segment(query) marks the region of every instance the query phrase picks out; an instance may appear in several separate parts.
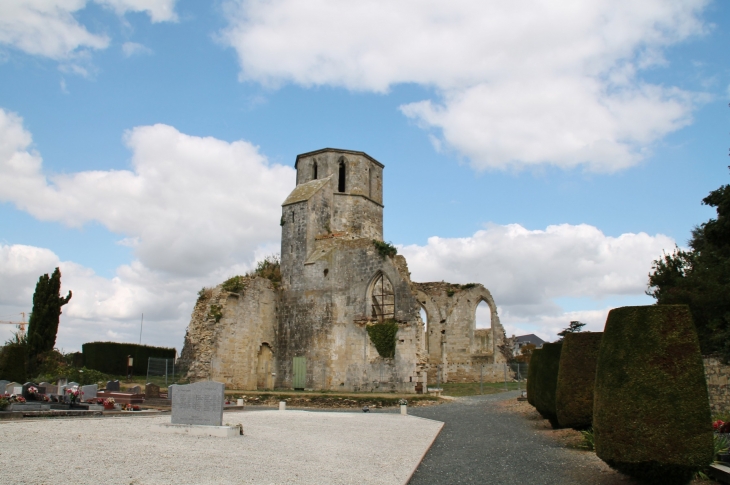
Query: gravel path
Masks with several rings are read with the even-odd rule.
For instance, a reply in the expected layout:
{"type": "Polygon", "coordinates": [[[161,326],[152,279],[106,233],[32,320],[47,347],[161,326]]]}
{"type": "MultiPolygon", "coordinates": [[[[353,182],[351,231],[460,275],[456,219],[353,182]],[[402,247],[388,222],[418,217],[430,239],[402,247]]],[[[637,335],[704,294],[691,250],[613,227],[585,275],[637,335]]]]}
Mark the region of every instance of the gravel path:
{"type": "Polygon", "coordinates": [[[517,398],[517,391],[495,395],[460,398],[455,402],[438,406],[408,409],[410,414],[445,422],[445,426],[410,481],[409,485],[482,484],[529,484],[533,485],[552,484],[568,485],[577,484],[631,484],[632,480],[609,469],[595,454],[567,448],[545,434],[550,431],[540,430],[536,421],[531,422],[520,415],[507,412],[496,405],[498,401],[517,398]]]}
{"type": "Polygon", "coordinates": [[[5,479],[13,483],[51,484],[60,483],[93,484],[196,484],[219,483],[292,484],[404,484],[444,423],[411,416],[383,413],[329,413],[298,411],[225,412],[224,423],[243,425],[245,436],[228,438],[159,434],[154,431],[155,424],[170,423],[170,416],[24,420],[0,423],[0,461],[5,479]]]}

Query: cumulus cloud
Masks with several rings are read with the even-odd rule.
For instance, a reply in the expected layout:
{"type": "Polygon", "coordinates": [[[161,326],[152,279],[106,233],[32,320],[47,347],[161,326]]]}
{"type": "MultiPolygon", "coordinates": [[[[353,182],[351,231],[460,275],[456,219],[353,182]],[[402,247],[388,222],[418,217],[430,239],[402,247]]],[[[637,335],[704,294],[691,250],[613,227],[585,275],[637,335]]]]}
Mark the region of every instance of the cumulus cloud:
{"type": "MultiPolygon", "coordinates": [[[[141,315],[146,315],[142,342],[160,345],[175,346],[180,350],[186,326],[196,299],[196,292],[203,286],[217,284],[233,272],[242,273],[247,268],[243,265],[236,265],[203,276],[187,277],[171,277],[147,268],[138,261],[119,267],[114,278],[103,278],[90,269],[69,261],[61,261],[56,254],[48,249],[22,245],[0,245],[0,315],[4,315],[3,320],[20,321],[20,312],[31,312],[32,296],[39,276],[53,271],[55,267],[60,267],[62,275],[62,293],[73,291],[73,297],[62,310],[57,346],[68,349],[79,349],[82,343],[95,340],[138,341],[141,315]]],[[[2,324],[0,339],[6,340],[16,328],[2,324]]]]}
{"type": "Polygon", "coordinates": [[[705,31],[700,15],[708,1],[666,2],[662,0],[630,1],[595,0],[584,2],[560,3],[537,0],[525,2],[486,2],[467,0],[446,3],[434,0],[391,2],[383,0],[367,0],[359,2],[273,0],[268,2],[236,1],[227,2],[228,27],[219,35],[222,41],[237,50],[242,78],[273,86],[291,82],[305,86],[326,85],[383,93],[396,84],[415,83],[435,89],[435,98],[401,105],[401,111],[420,125],[439,134],[438,142],[467,156],[476,169],[519,167],[547,163],[567,168],[583,165],[598,171],[616,171],[642,160],[653,142],[689,123],[699,95],[670,86],[654,85],[641,80],[640,70],[665,63],[663,49],[705,31]]]}
{"type": "Polygon", "coordinates": [[[587,225],[550,225],[544,230],[529,230],[517,224],[503,226],[493,225],[466,238],[430,238],[425,246],[412,245],[401,247],[400,252],[407,258],[413,281],[447,281],[455,283],[480,282],[490,289],[498,306],[502,323],[516,332],[534,328],[544,336],[554,335],[572,319],[589,318],[593,329],[602,328],[608,307],[574,314],[567,313],[556,301],[563,298],[585,299],[599,303],[610,298],[634,299],[644,294],[652,261],[675,246],[675,242],[667,236],[629,233],[614,237],[607,236],[595,227],[587,225]]]}
{"type": "Polygon", "coordinates": [[[177,0],[92,0],[97,3],[112,8],[119,15],[123,15],[129,12],[143,12],[148,14],[152,23],[167,21],[177,21],[178,19],[174,9],[177,0]]]}
{"type": "Polygon", "coordinates": [[[122,44],[122,51],[125,57],[130,57],[135,55],[150,54],[152,53],[152,50],[145,46],[141,44],[133,42],[126,42],[122,44]]]}
{"type": "Polygon", "coordinates": [[[186,135],[167,125],[141,126],[128,131],[123,138],[132,153],[131,170],[97,170],[49,176],[44,175],[41,155],[30,149],[32,135],[24,129],[20,117],[0,109],[0,200],[10,202],[40,220],[60,222],[76,228],[94,220],[123,237],[122,242],[132,247],[143,267],[172,274],[202,276],[222,267],[230,267],[249,258],[259,246],[279,239],[280,204],[294,185],[294,168],[269,163],[256,147],[245,141],[227,142],[213,138],[186,135]]]}
{"type": "MultiPolygon", "coordinates": [[[[22,1],[0,1],[0,44],[11,46],[26,53],[58,60],[67,60],[73,58],[90,49],[106,49],[111,41],[105,33],[90,33],[86,27],[78,22],[74,14],[86,7],[88,0],[26,0],[22,1]]],[[[175,0],[94,0],[97,3],[113,9],[120,15],[130,12],[146,12],[153,22],[172,21],[177,19],[174,9],[175,0]]]]}

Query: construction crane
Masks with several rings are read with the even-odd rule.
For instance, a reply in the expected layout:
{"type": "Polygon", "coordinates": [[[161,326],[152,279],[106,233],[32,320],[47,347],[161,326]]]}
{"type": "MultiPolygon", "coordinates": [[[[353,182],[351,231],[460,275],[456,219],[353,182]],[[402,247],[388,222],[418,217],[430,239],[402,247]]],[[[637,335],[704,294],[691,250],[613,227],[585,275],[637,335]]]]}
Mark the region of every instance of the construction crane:
{"type": "Polygon", "coordinates": [[[26,326],[25,317],[25,312],[21,312],[20,314],[22,317],[22,321],[20,322],[8,321],[0,320],[0,324],[3,324],[18,325],[19,329],[18,336],[22,338],[25,334],[25,324],[26,326]]]}

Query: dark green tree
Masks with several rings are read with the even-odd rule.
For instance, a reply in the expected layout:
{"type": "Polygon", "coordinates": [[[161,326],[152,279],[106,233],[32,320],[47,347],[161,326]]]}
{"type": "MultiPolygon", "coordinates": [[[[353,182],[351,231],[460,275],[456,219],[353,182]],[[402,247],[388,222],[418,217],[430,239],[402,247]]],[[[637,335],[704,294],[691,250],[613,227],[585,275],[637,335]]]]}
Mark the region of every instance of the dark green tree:
{"type": "Polygon", "coordinates": [[[51,276],[44,274],[38,280],[33,298],[33,307],[29,322],[27,342],[28,346],[28,365],[31,376],[38,363],[38,358],[53,349],[55,345],[62,306],[67,304],[72,296],[71,290],[66,297],[60,297],[61,277],[60,269],[56,268],[51,276]]]}
{"type": "Polygon", "coordinates": [[[693,229],[688,252],[677,248],[670,254],[665,254],[653,262],[652,271],[649,275],[649,286],[647,294],[655,298],[658,304],[686,304],[690,307],[703,354],[718,352],[722,354],[726,360],[730,360],[730,185],[723,185],[703,199],[702,203],[716,209],[717,216],[693,229]]]}
{"type": "Polygon", "coordinates": [[[558,341],[563,341],[564,337],[569,333],[581,332],[582,328],[587,324],[577,321],[571,321],[568,327],[561,331],[557,335],[561,337],[558,341]]]}

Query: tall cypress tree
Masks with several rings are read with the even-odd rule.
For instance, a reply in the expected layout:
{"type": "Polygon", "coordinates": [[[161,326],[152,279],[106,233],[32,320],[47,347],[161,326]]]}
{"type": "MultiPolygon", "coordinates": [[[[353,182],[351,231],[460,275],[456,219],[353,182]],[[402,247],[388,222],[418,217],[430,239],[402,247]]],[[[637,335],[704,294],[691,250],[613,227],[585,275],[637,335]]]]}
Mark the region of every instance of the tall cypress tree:
{"type": "Polygon", "coordinates": [[[29,320],[28,337],[28,353],[29,365],[31,374],[37,362],[38,356],[53,349],[55,345],[61,311],[61,307],[69,302],[72,296],[71,290],[66,297],[60,297],[61,275],[58,266],[51,276],[44,274],[38,280],[33,298],[33,309],[29,320]]]}

